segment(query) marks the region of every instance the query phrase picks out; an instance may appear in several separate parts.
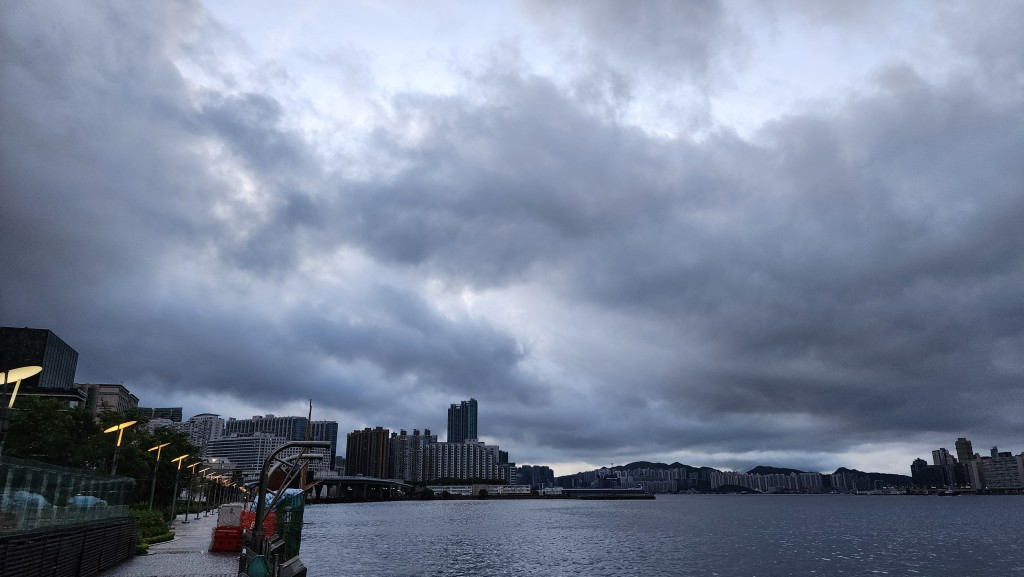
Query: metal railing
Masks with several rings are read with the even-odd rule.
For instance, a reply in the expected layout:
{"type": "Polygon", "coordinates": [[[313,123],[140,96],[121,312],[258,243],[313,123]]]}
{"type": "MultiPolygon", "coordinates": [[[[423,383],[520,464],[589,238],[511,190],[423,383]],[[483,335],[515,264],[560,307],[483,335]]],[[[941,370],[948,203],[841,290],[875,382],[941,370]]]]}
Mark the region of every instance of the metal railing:
{"type": "Polygon", "coordinates": [[[0,534],[11,534],[101,520],[128,517],[133,479],[123,477],[112,477],[91,471],[68,468],[4,456],[0,456],[0,534]]]}

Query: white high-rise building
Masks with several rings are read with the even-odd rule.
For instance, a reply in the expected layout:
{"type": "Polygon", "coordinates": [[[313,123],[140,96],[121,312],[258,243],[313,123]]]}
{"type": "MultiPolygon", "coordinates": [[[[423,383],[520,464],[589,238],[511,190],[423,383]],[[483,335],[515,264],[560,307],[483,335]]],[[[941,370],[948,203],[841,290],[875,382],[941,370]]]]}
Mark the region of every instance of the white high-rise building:
{"type": "Polygon", "coordinates": [[[215,414],[203,413],[191,417],[188,422],[190,441],[200,448],[204,457],[207,455],[206,448],[210,441],[222,437],[224,428],[224,420],[215,414]]]}
{"type": "MultiPolygon", "coordinates": [[[[289,439],[264,433],[259,433],[252,435],[223,437],[209,441],[206,454],[208,460],[229,460],[247,483],[258,481],[263,464],[273,451],[290,441],[289,439]]],[[[305,449],[304,452],[323,455],[324,459],[309,461],[309,469],[317,479],[328,476],[332,463],[329,457],[329,449],[305,449]]],[[[280,456],[285,457],[296,454],[301,450],[296,447],[283,452],[280,456]]]]}
{"type": "Polygon", "coordinates": [[[423,472],[424,480],[453,479],[501,479],[503,474],[507,475],[507,468],[500,467],[499,458],[499,447],[489,445],[476,441],[468,441],[463,443],[429,443],[424,446],[423,472]]]}

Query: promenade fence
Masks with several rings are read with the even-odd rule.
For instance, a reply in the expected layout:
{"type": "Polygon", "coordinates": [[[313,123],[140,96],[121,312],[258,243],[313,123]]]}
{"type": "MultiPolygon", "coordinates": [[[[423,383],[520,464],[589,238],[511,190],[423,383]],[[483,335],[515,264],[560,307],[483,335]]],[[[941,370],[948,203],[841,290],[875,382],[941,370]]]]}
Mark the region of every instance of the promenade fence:
{"type": "Polygon", "coordinates": [[[63,467],[4,456],[0,456],[0,535],[9,535],[107,520],[114,520],[128,517],[133,479],[125,477],[112,477],[91,471],[63,467]]]}

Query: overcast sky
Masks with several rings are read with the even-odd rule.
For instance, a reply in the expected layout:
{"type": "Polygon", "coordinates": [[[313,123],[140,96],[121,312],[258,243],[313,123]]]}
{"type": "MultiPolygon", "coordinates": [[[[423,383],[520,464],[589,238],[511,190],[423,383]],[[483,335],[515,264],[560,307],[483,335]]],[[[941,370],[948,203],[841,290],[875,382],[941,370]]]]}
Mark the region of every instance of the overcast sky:
{"type": "Polygon", "coordinates": [[[763,464],[829,472],[840,466],[908,474],[911,460],[967,435],[978,451],[1024,449],[1024,2],[621,1],[89,2],[0,0],[0,325],[50,328],[79,352],[78,382],[122,382],[147,406],[170,406],[240,418],[261,414],[305,414],[305,399],[313,399],[315,419],[337,419],[343,432],[368,426],[430,429],[444,439],[448,404],[472,397],[479,401],[480,434],[522,464],[549,464],[560,474],[641,459],[740,469],[763,464]]]}

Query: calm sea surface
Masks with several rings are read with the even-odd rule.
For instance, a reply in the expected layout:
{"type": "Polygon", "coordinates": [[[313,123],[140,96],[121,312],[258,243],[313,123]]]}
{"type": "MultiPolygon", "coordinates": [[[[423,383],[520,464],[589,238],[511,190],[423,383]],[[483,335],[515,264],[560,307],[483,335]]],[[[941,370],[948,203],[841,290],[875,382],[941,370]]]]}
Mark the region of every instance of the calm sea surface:
{"type": "Polygon", "coordinates": [[[586,501],[566,500],[401,502],[307,506],[301,556],[311,576],[368,577],[446,576],[760,576],[807,575],[1024,576],[1024,497],[782,496],[668,496],[651,501],[586,501]]]}

